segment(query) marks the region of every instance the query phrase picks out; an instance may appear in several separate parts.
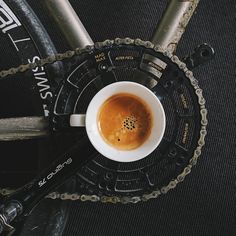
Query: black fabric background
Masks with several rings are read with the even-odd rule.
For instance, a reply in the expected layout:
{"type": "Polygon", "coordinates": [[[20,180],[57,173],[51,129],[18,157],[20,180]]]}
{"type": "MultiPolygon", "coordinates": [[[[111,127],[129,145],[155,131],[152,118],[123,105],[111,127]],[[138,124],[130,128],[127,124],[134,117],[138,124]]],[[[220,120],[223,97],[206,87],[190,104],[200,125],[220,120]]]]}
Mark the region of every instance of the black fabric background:
{"type": "MultiPolygon", "coordinates": [[[[74,202],[70,205],[66,206],[69,210],[69,217],[63,233],[47,233],[43,235],[66,235],[70,236],[77,235],[85,236],[94,235],[212,235],[218,236],[223,235],[227,236],[236,235],[235,228],[235,126],[235,21],[235,4],[233,0],[201,0],[196,12],[178,46],[177,55],[181,58],[193,50],[197,45],[206,42],[214,47],[216,54],[215,59],[208,64],[194,70],[195,75],[204,91],[204,95],[207,102],[209,124],[206,145],[197,166],[192,171],[185,181],[167,194],[161,196],[157,199],[134,205],[118,205],[84,202],[74,202]]],[[[117,0],[71,0],[71,2],[94,41],[100,41],[109,38],[122,37],[141,38],[146,40],[150,39],[157,22],[160,18],[167,1],[161,0],[135,0],[131,1],[117,0]]],[[[52,20],[47,14],[40,1],[28,1],[37,13],[55,43],[58,51],[64,51],[68,47],[60,33],[53,25],[52,20]]],[[[31,229],[36,225],[42,226],[48,222],[39,222],[40,212],[46,211],[45,204],[55,208],[61,206],[59,202],[54,203],[50,200],[45,200],[32,216],[23,235],[40,235],[39,231],[31,229]]]]}

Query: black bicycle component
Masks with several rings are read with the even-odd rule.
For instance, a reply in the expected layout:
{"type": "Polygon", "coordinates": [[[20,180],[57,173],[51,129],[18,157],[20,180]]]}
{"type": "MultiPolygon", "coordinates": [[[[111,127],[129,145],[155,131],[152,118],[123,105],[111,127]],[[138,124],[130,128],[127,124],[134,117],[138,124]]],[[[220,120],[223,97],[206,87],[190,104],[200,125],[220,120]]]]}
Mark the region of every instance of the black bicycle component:
{"type": "Polygon", "coordinates": [[[16,236],[19,229],[20,230],[24,222],[24,219],[28,216],[31,211],[46,194],[53,189],[61,185],[66,179],[74,174],[79,168],[85,164],[90,160],[98,155],[91,144],[89,142],[87,138],[81,140],[76,142],[72,147],[50,166],[47,170],[42,173],[34,180],[17,191],[3,199],[4,206],[0,212],[0,228],[2,224],[2,229],[9,231],[13,229],[15,224],[17,225],[16,230],[16,236]],[[84,146],[88,147],[83,153],[87,155],[80,155],[80,151],[84,146]]]}
{"type": "MultiPolygon", "coordinates": [[[[139,161],[131,163],[120,163],[107,159],[100,154],[77,172],[77,194],[104,196],[130,197],[135,196],[142,196],[155,190],[160,189],[178,176],[189,163],[198,144],[201,126],[201,119],[199,99],[193,86],[185,73],[185,68],[179,64],[175,63],[176,57],[170,58],[162,53],[141,46],[127,45],[112,45],[101,49],[97,49],[81,57],[74,58],[74,65],[71,61],[70,64],[72,73],[68,75],[67,79],[63,81],[56,98],[51,120],[52,129],[62,132],[68,132],[72,129],[68,122],[70,114],[75,113],[82,114],[86,113],[89,102],[98,91],[107,85],[119,81],[134,81],[142,84],[152,90],[161,101],[166,114],[166,128],[163,140],[155,151],[147,157],[139,161]]],[[[84,128],[74,128],[74,132],[86,136],[84,128]]],[[[83,151],[86,147],[79,152],[83,155],[83,151]]],[[[66,140],[73,139],[73,135],[66,140]]],[[[201,102],[205,99],[201,98],[201,102]]]]}
{"type": "Polygon", "coordinates": [[[214,58],[215,53],[213,48],[207,44],[203,44],[201,45],[200,45],[196,48],[195,48],[193,53],[183,59],[183,60],[186,64],[189,69],[193,69],[200,65],[204,64],[208,62],[214,58]]]}

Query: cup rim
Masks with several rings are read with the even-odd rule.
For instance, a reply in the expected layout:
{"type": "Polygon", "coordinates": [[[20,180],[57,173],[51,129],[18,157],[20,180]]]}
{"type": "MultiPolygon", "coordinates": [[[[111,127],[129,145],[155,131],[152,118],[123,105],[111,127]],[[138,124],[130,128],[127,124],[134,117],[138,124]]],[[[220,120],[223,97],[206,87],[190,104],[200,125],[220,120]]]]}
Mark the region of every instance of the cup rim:
{"type": "Polygon", "coordinates": [[[165,113],[161,103],[157,96],[150,90],[146,87],[136,82],[126,81],[120,81],[108,85],[103,88],[94,96],[90,102],[86,112],[86,117],[85,121],[86,131],[89,139],[92,144],[97,151],[104,156],[114,161],[123,162],[132,162],[140,160],[152,153],[156,149],[160,143],[163,137],[165,131],[166,121],[165,113]],[[154,125],[152,128],[151,133],[145,142],[139,147],[135,149],[129,150],[120,150],[113,147],[106,142],[101,135],[98,128],[97,119],[97,115],[101,105],[110,97],[116,94],[125,92],[135,95],[139,97],[147,103],[150,107],[153,114],[153,119],[159,118],[159,124],[161,123],[161,128],[160,125],[157,129],[157,122],[154,121],[154,125]],[[149,105],[155,103],[155,107],[155,108],[149,105]],[[142,91],[144,94],[141,93],[137,94],[137,91],[142,91]],[[136,89],[136,93],[134,92],[134,88],[136,89]],[[155,131],[159,134],[154,134],[155,131]],[[100,98],[103,97],[103,99],[100,98]]]}

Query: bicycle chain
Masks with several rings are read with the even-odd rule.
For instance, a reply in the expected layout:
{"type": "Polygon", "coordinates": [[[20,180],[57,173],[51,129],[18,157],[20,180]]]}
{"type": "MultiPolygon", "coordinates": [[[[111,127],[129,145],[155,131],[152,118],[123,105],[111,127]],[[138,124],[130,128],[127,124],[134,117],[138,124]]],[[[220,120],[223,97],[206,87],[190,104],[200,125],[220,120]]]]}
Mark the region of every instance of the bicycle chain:
{"type": "MultiPolygon", "coordinates": [[[[134,45],[141,46],[152,49],[163,54],[171,59],[178,67],[184,71],[186,76],[190,81],[195,90],[198,100],[200,106],[201,120],[201,124],[200,137],[198,141],[198,145],[194,152],[194,153],[188,164],[184,169],[182,173],[177,176],[176,179],[171,180],[168,185],[164,186],[160,189],[157,189],[149,194],[144,194],[141,196],[128,197],[108,196],[86,195],[84,194],[73,193],[63,192],[65,193],[53,192],[49,193],[45,198],[53,199],[70,200],[74,201],[75,200],[96,202],[111,203],[121,203],[125,204],[130,203],[136,203],[142,201],[146,201],[150,199],[156,198],[162,194],[166,194],[170,190],[176,187],[177,184],[184,181],[185,177],[190,173],[193,166],[196,165],[198,158],[201,154],[201,150],[205,143],[205,137],[207,133],[206,128],[208,122],[206,117],[207,115],[207,111],[205,105],[205,100],[202,94],[202,91],[198,85],[198,81],[194,77],[192,71],[188,70],[186,64],[180,61],[178,57],[167,50],[168,51],[163,50],[159,45],[155,45],[149,41],[144,41],[138,38],[137,39],[125,38],[117,38],[114,40],[106,40],[102,42],[97,42],[93,45],[86,46],[85,48],[77,48],[74,50],[70,50],[65,52],[50,56],[44,59],[41,59],[33,63],[26,64],[6,70],[0,71],[0,78],[3,78],[9,75],[13,75],[19,72],[24,72],[28,70],[32,70],[37,67],[42,66],[66,59],[72,58],[73,56],[91,52],[94,48],[99,49],[108,46],[125,44],[126,45],[134,45]]],[[[0,194],[5,195],[14,192],[14,190],[8,189],[0,189],[0,194]]]]}

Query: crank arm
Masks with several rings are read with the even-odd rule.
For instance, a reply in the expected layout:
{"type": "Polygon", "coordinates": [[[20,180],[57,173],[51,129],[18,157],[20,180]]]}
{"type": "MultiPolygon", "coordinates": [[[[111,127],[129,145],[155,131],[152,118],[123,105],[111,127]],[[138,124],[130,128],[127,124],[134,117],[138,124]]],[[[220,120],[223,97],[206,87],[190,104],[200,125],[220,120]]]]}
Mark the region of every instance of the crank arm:
{"type": "Polygon", "coordinates": [[[2,231],[14,232],[14,236],[15,235],[19,235],[19,232],[23,226],[25,220],[35,206],[53,189],[63,184],[64,181],[74,174],[84,165],[99,154],[97,152],[90,143],[87,137],[83,137],[80,141],[70,148],[70,150],[62,155],[59,159],[52,163],[48,169],[44,171],[34,180],[20,189],[13,193],[3,198],[2,200],[3,206],[0,205],[0,236],[2,231]],[[82,148],[84,150],[82,154],[81,152],[82,148]],[[86,149],[83,148],[86,146],[86,149]],[[16,229],[16,232],[13,231],[16,229]]]}

